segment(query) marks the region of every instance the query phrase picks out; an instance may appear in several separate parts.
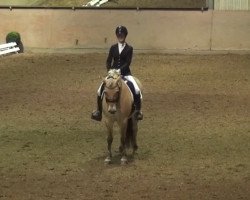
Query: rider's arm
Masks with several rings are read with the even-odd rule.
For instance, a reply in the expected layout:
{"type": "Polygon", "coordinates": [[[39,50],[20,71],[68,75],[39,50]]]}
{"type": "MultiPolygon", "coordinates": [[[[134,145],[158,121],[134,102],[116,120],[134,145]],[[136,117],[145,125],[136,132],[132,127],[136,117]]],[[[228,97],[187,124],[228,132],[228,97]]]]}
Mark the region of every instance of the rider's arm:
{"type": "Polygon", "coordinates": [[[113,60],[112,47],[111,47],[109,51],[109,52],[106,63],[107,70],[109,70],[111,68],[112,60],[113,60]]]}

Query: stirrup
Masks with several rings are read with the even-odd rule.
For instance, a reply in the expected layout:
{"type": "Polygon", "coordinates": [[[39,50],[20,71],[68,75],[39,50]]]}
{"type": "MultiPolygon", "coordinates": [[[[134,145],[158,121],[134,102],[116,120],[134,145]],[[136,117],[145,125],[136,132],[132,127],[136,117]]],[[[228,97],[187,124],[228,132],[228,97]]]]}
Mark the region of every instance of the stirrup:
{"type": "Polygon", "coordinates": [[[101,121],[102,119],[102,115],[100,111],[98,110],[96,111],[94,111],[91,116],[91,119],[98,121],[101,121]]]}

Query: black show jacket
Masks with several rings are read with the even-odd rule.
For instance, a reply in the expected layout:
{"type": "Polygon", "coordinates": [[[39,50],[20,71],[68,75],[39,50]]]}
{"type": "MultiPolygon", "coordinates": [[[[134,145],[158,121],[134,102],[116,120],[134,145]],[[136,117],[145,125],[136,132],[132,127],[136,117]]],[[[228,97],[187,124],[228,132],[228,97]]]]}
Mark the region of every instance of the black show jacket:
{"type": "Polygon", "coordinates": [[[121,71],[121,75],[125,76],[127,75],[131,75],[130,66],[133,54],[133,47],[127,44],[125,46],[120,55],[119,52],[118,44],[113,44],[115,45],[112,45],[109,51],[109,53],[106,64],[107,70],[112,69],[120,69],[121,71]]]}

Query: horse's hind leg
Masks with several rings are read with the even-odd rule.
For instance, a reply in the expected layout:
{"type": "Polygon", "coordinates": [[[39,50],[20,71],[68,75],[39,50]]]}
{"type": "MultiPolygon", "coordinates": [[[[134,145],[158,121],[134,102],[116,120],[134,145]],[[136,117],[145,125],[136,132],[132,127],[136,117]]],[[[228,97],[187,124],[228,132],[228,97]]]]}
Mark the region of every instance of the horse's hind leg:
{"type": "Polygon", "coordinates": [[[136,141],[136,137],[134,141],[136,143],[131,144],[133,145],[133,157],[135,155],[138,148],[137,142],[136,141]]]}
{"type": "Polygon", "coordinates": [[[133,152],[133,156],[134,156],[138,148],[137,141],[137,137],[138,127],[137,120],[134,120],[133,125],[133,133],[132,142],[133,152]]]}
{"type": "Polygon", "coordinates": [[[112,153],[111,148],[113,140],[113,124],[115,123],[111,122],[106,122],[107,132],[108,137],[107,135],[108,152],[108,155],[105,160],[104,162],[107,164],[110,164],[111,162],[112,153]]]}

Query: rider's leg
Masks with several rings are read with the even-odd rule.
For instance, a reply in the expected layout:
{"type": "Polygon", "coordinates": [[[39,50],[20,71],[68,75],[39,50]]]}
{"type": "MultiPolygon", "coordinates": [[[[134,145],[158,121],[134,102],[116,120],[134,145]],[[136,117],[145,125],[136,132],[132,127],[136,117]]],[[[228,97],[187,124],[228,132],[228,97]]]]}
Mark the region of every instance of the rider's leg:
{"type": "Polygon", "coordinates": [[[97,92],[97,110],[93,111],[91,117],[91,119],[93,119],[97,121],[101,121],[102,117],[102,97],[104,86],[104,84],[102,83],[97,92]]]}
{"type": "Polygon", "coordinates": [[[139,94],[135,93],[134,97],[135,111],[135,116],[137,120],[141,120],[143,119],[143,115],[141,111],[141,96],[139,92],[139,94]]]}
{"type": "Polygon", "coordinates": [[[135,112],[135,116],[137,120],[141,120],[143,119],[143,115],[141,111],[141,109],[142,95],[140,89],[138,85],[134,79],[133,76],[125,76],[125,78],[131,82],[132,82],[133,85],[135,90],[134,95],[135,112]]]}

